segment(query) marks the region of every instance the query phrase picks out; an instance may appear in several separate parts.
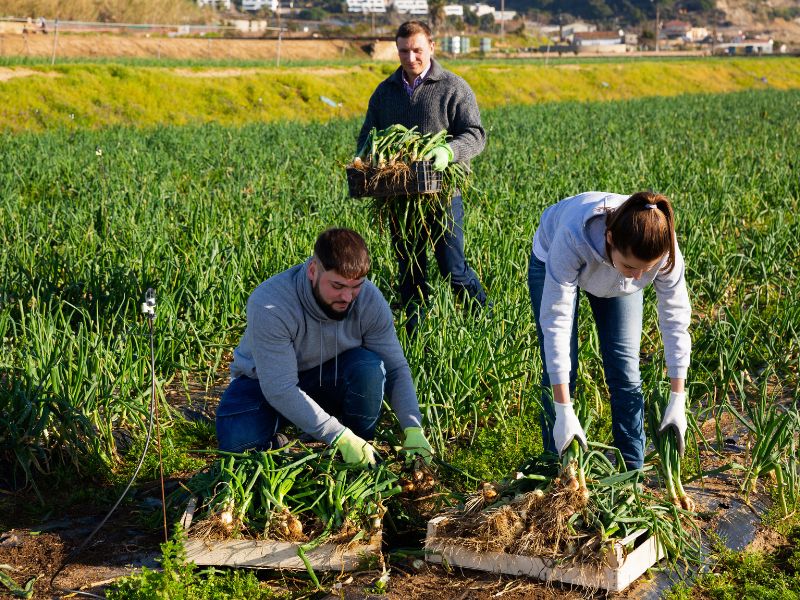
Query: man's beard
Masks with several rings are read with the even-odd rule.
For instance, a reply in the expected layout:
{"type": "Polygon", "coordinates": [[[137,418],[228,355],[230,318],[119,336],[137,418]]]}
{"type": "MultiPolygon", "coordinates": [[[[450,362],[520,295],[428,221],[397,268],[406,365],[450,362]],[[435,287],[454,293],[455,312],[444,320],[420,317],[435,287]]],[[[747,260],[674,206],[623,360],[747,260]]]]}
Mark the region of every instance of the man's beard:
{"type": "Polygon", "coordinates": [[[342,311],[337,311],[329,304],[324,301],[319,291],[319,279],[317,279],[312,286],[313,295],[320,309],[331,319],[339,321],[344,320],[347,316],[352,306],[352,301],[348,306],[346,310],[342,311]]]}

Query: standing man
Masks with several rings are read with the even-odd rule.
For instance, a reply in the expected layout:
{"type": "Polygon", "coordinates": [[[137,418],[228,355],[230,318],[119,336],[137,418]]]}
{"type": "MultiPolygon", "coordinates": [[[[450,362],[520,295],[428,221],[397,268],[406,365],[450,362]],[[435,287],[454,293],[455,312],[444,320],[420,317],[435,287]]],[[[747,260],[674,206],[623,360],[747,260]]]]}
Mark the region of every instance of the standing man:
{"type": "MultiPolygon", "coordinates": [[[[433,58],[434,46],[431,31],[425,22],[409,21],[399,27],[395,38],[401,66],[377,87],[370,99],[366,116],[359,135],[357,148],[361,148],[372,128],[383,129],[394,124],[414,127],[422,134],[436,133],[446,128],[450,144],[436,149],[425,159],[433,160],[435,169],[442,170],[453,160],[466,165],[484,149],[486,138],[474,93],[462,78],[446,70],[433,58]]],[[[436,260],[442,276],[448,277],[454,292],[461,297],[467,296],[481,306],[486,305],[486,295],[476,274],[465,260],[463,226],[464,209],[461,192],[457,189],[444,215],[410,228],[415,234],[409,237],[398,224],[398,214],[390,220],[393,248],[399,267],[399,296],[410,318],[407,327],[411,332],[416,325],[419,305],[427,300],[428,292],[426,281],[427,268],[426,245],[429,239],[433,241],[436,260]]]]}
{"type": "Polygon", "coordinates": [[[318,235],[312,258],[266,280],[250,295],[247,305],[247,325],[231,364],[231,381],[217,409],[216,424],[219,448],[231,452],[280,446],[276,435],[286,424],[292,424],[307,434],[336,448],[346,462],[372,466],[375,462],[375,451],[371,444],[379,417],[385,392],[405,434],[403,449],[408,455],[418,454],[429,462],[433,451],[423,432],[419,407],[409,368],[396,335],[391,310],[377,287],[365,278],[371,265],[365,242],[360,235],[350,229],[329,229],[318,235]]]}

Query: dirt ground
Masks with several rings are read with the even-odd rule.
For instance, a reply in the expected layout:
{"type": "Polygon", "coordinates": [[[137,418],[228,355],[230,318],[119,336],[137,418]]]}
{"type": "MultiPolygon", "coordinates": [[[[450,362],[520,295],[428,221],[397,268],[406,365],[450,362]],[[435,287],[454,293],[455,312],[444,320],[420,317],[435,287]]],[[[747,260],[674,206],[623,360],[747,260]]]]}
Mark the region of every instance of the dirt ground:
{"type": "MultiPolygon", "coordinates": [[[[20,523],[18,527],[0,534],[0,563],[13,569],[4,571],[20,585],[36,576],[34,598],[64,598],[77,589],[101,596],[110,582],[141,567],[156,568],[163,532],[159,523],[147,525],[159,505],[160,488],[157,482],[139,483],[129,503],[115,513],[79,557],[70,556],[106,514],[107,506],[86,506],[30,523],[27,507],[37,500],[29,493],[12,494],[0,491],[0,509],[4,522],[20,523]],[[54,582],[49,581],[66,559],[67,564],[54,582]]],[[[425,563],[417,557],[400,558],[389,554],[390,579],[387,593],[381,596],[370,593],[381,572],[375,571],[341,575],[329,599],[363,600],[373,598],[408,600],[487,600],[501,597],[508,600],[603,597],[607,595],[543,583],[524,577],[513,577],[425,563]]],[[[728,471],[686,486],[704,516],[698,522],[702,529],[731,535],[728,547],[771,551],[787,542],[780,535],[758,525],[758,513],[764,510],[763,498],[753,496],[750,508],[743,504],[738,490],[739,480],[728,471]]],[[[704,471],[717,468],[732,460],[744,460],[742,441],[732,429],[736,424],[726,419],[721,425],[727,440],[722,457],[708,451],[701,453],[704,471]]],[[[665,579],[657,575],[646,575],[615,598],[642,599],[659,597],[665,579]]],[[[181,408],[188,418],[212,418],[214,398],[197,394],[199,400],[181,408]]],[[[273,583],[287,580],[262,571],[261,578],[273,583]]],[[[714,422],[702,426],[707,439],[713,438],[714,422]]],[[[177,481],[169,481],[167,493],[177,485],[177,481]]]]}
{"type": "MultiPolygon", "coordinates": [[[[52,58],[55,49],[56,62],[59,57],[96,57],[215,60],[276,60],[279,50],[281,61],[319,60],[333,60],[348,56],[360,56],[366,58],[371,47],[362,48],[361,43],[344,40],[323,40],[304,38],[298,39],[286,38],[279,41],[270,39],[219,39],[146,37],[142,35],[84,34],[60,34],[57,38],[51,33],[24,34],[0,31],[0,56],[22,56],[52,58]]],[[[396,61],[396,52],[392,58],[396,61]]]]}

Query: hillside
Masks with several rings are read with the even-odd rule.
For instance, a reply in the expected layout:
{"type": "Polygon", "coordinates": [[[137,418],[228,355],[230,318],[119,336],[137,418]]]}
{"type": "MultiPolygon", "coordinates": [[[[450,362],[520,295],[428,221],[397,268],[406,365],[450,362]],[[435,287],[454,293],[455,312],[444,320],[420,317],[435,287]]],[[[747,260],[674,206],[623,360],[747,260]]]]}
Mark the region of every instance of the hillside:
{"type": "Polygon", "coordinates": [[[744,30],[769,32],[775,39],[786,40],[800,40],[800,0],[717,0],[717,7],[724,15],[724,21],[734,26],[744,30]]]}
{"type": "MultiPolygon", "coordinates": [[[[717,24],[749,29],[786,31],[797,33],[789,38],[800,39],[800,0],[658,0],[656,4],[653,0],[505,0],[505,8],[541,20],[555,21],[560,14],[566,23],[576,18],[594,21],[607,27],[646,25],[654,19],[657,3],[662,19],[679,18],[706,25],[711,23],[714,13],[717,12],[717,24]]],[[[212,9],[200,9],[194,0],[74,0],[67,2],[59,0],[0,0],[0,16],[60,18],[66,20],[141,23],[190,23],[211,22],[219,17],[212,9]]],[[[323,7],[331,11],[331,0],[300,0],[296,5],[323,7]]],[[[484,0],[499,9],[499,0],[484,0]]]]}
{"type": "MultiPolygon", "coordinates": [[[[150,66],[115,64],[67,64],[54,66],[0,67],[0,130],[13,132],[129,126],[179,125],[212,122],[237,126],[252,122],[324,120],[361,117],[373,88],[395,68],[393,64],[360,63],[349,66],[238,67],[212,68],[176,66],[150,66]]],[[[620,62],[559,62],[549,65],[494,62],[449,62],[445,63],[470,83],[482,109],[504,106],[566,101],[601,101],[629,99],[658,95],[725,93],[756,89],[800,89],[800,61],[792,58],[707,58],[703,59],[643,60],[620,62]]]]}
{"type": "Polygon", "coordinates": [[[42,16],[51,19],[58,18],[64,20],[139,23],[156,23],[179,24],[189,22],[196,23],[205,22],[214,18],[213,11],[200,9],[194,0],[70,0],[66,2],[59,0],[0,0],[0,16],[30,17],[35,18],[42,16]]]}

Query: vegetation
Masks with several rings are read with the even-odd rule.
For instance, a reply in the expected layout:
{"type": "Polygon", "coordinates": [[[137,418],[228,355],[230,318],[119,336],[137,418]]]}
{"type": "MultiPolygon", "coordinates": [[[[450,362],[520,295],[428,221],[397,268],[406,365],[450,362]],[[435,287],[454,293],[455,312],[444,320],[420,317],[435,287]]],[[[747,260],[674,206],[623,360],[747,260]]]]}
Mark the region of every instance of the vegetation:
{"type": "Polygon", "coordinates": [[[104,22],[133,23],[155,23],[176,24],[205,22],[213,13],[198,8],[197,3],[191,0],[138,0],[134,3],[127,0],[71,0],[67,3],[56,0],[0,0],[0,15],[37,18],[41,16],[51,19],[104,22]]]}
{"type": "Polygon", "coordinates": [[[155,598],[168,598],[172,600],[207,600],[229,598],[246,598],[256,600],[288,599],[290,595],[272,590],[269,586],[260,582],[252,570],[221,570],[210,567],[198,571],[191,563],[187,562],[179,534],[172,540],[162,545],[162,557],[160,561],[160,571],[143,568],[141,573],[116,581],[104,596],[110,600],[151,600],[155,598]]]}
{"type": "MultiPolygon", "coordinates": [[[[4,430],[15,434],[0,439],[3,459],[16,465],[20,483],[63,462],[79,467],[88,451],[111,468],[117,461],[115,429],[142,430],[149,385],[147,339],[137,310],[145,287],[157,290],[156,359],[162,403],[165,389],[182,390],[191,381],[214,382],[243,327],[245,298],[261,279],[304,259],[319,229],[336,222],[364,232],[374,256],[373,280],[393,300],[396,272],[385,232],[371,222],[365,201],[346,199],[343,164],[353,151],[357,120],[305,125],[251,125],[238,130],[214,125],[183,128],[62,132],[1,138],[2,242],[2,392],[4,430]],[[317,140],[303,147],[302,159],[289,158],[296,139],[317,140]]],[[[798,137],[798,92],[765,92],[589,104],[570,103],[486,112],[490,146],[475,166],[476,191],[468,199],[467,230],[471,259],[496,302],[494,319],[475,319],[461,312],[447,287],[437,282],[427,320],[413,340],[401,333],[435,445],[448,457],[488,426],[508,427],[535,414],[537,350],[524,276],[536,216],[551,201],[587,189],[658,189],[675,200],[696,318],[692,399],[712,411],[742,371],[755,380],[770,376],[769,397],[797,394],[798,310],[795,302],[798,187],[792,158],[798,137]],[[531,147],[532,125],[541,144],[531,147]],[[787,335],[770,335],[776,326],[787,335]]],[[[585,360],[582,384],[602,397],[602,378],[597,361],[585,360]]],[[[659,354],[654,305],[647,303],[645,353],[659,354]]],[[[584,328],[583,358],[597,356],[596,338],[584,328]]],[[[499,475],[513,466],[501,457],[513,444],[494,461],[499,475]]]]}
{"type": "Polygon", "coordinates": [[[740,598],[756,598],[788,600],[800,598],[800,529],[795,524],[787,536],[786,544],[776,548],[773,552],[759,551],[736,552],[729,550],[720,542],[716,545],[710,571],[702,574],[690,585],[685,583],[678,585],[666,595],[667,600],[700,600],[704,599],[733,600],[740,598]]]}
{"type": "MultiPolygon", "coordinates": [[[[192,61],[159,63],[155,61],[72,63],[53,66],[41,62],[7,58],[4,64],[50,75],[46,77],[33,74],[7,79],[0,88],[0,130],[15,131],[79,130],[115,126],[195,125],[207,122],[236,126],[257,122],[318,121],[363,115],[369,97],[376,85],[397,67],[393,64],[347,64],[323,69],[276,68],[273,64],[235,63],[212,63],[216,66],[242,68],[221,78],[219,72],[192,61]],[[333,99],[334,107],[320,98],[333,99]]],[[[550,64],[510,62],[475,63],[467,60],[447,64],[470,83],[483,110],[502,106],[575,100],[583,102],[619,100],[652,96],[800,88],[800,62],[790,58],[744,59],[711,58],[702,60],[565,61],[550,64]]]]}
{"type": "MultiPolygon", "coordinates": [[[[147,127],[163,109],[179,115],[185,95],[159,96],[162,71],[105,65],[60,67],[65,80],[77,76],[72,96],[49,95],[49,103],[85,101],[80,73],[95,73],[98,91],[107,76],[133,94],[144,76],[163,105],[148,108],[137,128],[112,124],[137,119],[133,113],[118,121],[112,103],[90,125],[113,125],[88,131],[86,115],[79,124],[38,133],[0,134],[0,439],[0,470],[4,489],[53,485],[55,473],[70,472],[103,481],[122,470],[121,430],[140,440],[146,428],[149,394],[149,338],[138,309],[145,288],[156,288],[155,357],[165,448],[180,455],[187,445],[214,446],[209,431],[187,431],[171,401],[217,384],[245,324],[246,296],[265,278],[305,259],[319,230],[331,225],[351,226],[364,234],[373,258],[372,279],[393,303],[396,299],[396,267],[386,231],[372,220],[367,201],[347,198],[343,164],[352,157],[360,119],[304,123],[196,124],[183,127],[147,127]]],[[[494,66],[498,74],[463,65],[492,109],[483,110],[490,143],[473,165],[475,187],[465,199],[467,252],[495,304],[492,316],[465,313],[446,282],[434,275],[430,307],[413,340],[407,337],[397,314],[398,331],[413,371],[428,431],[439,456],[455,468],[443,470],[451,487],[474,491],[476,483],[465,471],[490,479],[503,479],[538,447],[539,354],[525,279],[532,235],[542,209],[558,199],[592,188],[622,193],[654,188],[673,199],[693,306],[693,357],[688,399],[699,423],[733,407],[749,428],[753,449],[743,470],[765,483],[780,462],[786,511],[797,506],[797,463],[774,448],[797,455],[792,444],[763,442],[788,411],[769,408],[795,404],[800,394],[800,282],[798,262],[800,195],[796,149],[800,143],[800,91],[761,90],[719,95],[699,94],[617,101],[497,106],[522,75],[494,66]]],[[[589,434],[596,443],[609,443],[609,413],[596,336],[588,318],[581,321],[579,386],[597,416],[589,434]]],[[[742,86],[762,85],[753,69],[769,69],[769,84],[792,86],[794,62],[778,60],[713,64],[734,69],[719,78],[708,71],[706,88],[724,80],[742,86]]],[[[653,294],[646,295],[643,347],[644,364],[661,365],[662,353],[653,294]]],[[[529,66],[519,69],[528,77],[562,72],[587,86],[619,68],[601,62],[560,70],[529,66]]],[[[666,76],[657,63],[629,63],[644,89],[653,89],[666,76]]],[[[294,90],[308,82],[302,75],[279,72],[270,89],[294,90]]],[[[390,442],[398,429],[389,412],[379,426],[379,437],[390,442]]],[[[4,118],[10,124],[30,91],[14,87],[18,96],[4,118]]],[[[148,574],[153,585],[176,585],[175,580],[148,574]]],[[[174,459],[172,469],[199,468],[195,463],[174,459]]],[[[690,440],[686,457],[695,457],[701,440],[690,440]]],[[[366,89],[386,74],[375,67],[366,89]]],[[[361,71],[353,70],[353,87],[362,85],[361,71]]],[[[320,90],[309,86],[307,106],[320,90]]],[[[222,87],[212,106],[223,104],[222,87]]],[[[236,111],[228,123],[244,122],[236,111]]]]}

